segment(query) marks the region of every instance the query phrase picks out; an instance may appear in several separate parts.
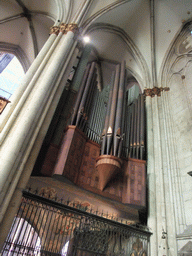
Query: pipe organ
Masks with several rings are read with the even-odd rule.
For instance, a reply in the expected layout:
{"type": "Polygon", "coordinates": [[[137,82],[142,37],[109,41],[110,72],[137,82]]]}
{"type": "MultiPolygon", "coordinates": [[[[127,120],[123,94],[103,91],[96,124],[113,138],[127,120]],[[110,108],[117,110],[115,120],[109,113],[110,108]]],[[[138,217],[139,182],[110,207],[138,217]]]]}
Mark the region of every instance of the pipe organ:
{"type": "Polygon", "coordinates": [[[97,142],[95,143],[100,143],[100,137],[101,131],[103,127],[103,120],[105,113],[105,105],[104,101],[102,97],[101,88],[102,87],[101,82],[102,81],[100,72],[99,63],[93,62],[88,64],[86,69],[84,75],[77,97],[72,118],[71,125],[75,125],[77,127],[87,135],[91,140],[97,142]]]}
{"type": "Polygon", "coordinates": [[[131,106],[127,107],[130,109],[129,112],[129,113],[131,117],[130,129],[129,130],[130,135],[130,139],[128,143],[129,151],[129,157],[132,158],[137,159],[144,160],[144,155],[145,151],[144,144],[144,140],[145,140],[144,136],[145,118],[144,120],[145,114],[144,101],[144,97],[143,95],[139,95],[138,99],[137,99],[133,102],[131,106]]]}
{"type": "Polygon", "coordinates": [[[104,101],[106,94],[105,86],[102,81],[102,77],[101,66],[95,60],[87,65],[80,87],[78,91],[71,120],[71,125],[68,126],[64,136],[59,155],[54,170],[54,176],[62,175],[67,178],[77,185],[95,193],[114,199],[123,203],[136,205],[141,207],[145,206],[145,150],[144,146],[145,136],[145,123],[144,96],[138,93],[133,93],[133,88],[127,89],[127,73],[125,61],[116,65],[115,69],[111,74],[111,88],[108,93],[108,104],[104,101]]]}

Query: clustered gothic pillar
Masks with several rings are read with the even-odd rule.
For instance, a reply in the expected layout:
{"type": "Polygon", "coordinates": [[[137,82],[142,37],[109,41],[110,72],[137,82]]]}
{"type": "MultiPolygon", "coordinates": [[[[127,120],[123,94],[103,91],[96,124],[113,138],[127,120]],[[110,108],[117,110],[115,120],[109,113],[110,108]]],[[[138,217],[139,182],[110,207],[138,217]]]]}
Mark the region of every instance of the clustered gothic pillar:
{"type": "Polygon", "coordinates": [[[171,144],[171,136],[168,101],[169,95],[169,87],[161,88],[156,87],[152,89],[145,89],[147,120],[147,126],[148,164],[147,168],[148,182],[148,199],[149,203],[148,210],[148,226],[153,234],[150,239],[151,255],[177,255],[176,235],[177,223],[178,222],[182,223],[182,208],[181,199],[177,196],[178,192],[177,193],[178,188],[172,188],[176,184],[173,180],[176,176],[172,167],[176,162],[174,155],[174,148],[171,144]]]}
{"type": "MultiPolygon", "coordinates": [[[[52,28],[50,37],[26,75],[25,78],[14,97],[11,104],[7,108],[2,117],[3,121],[1,126],[0,173],[0,214],[1,232],[0,243],[2,244],[6,234],[7,227],[6,217],[8,216],[6,213],[10,206],[10,201],[25,170],[25,166],[30,156],[31,151],[35,143],[42,126],[56,95],[60,85],[60,82],[64,75],[67,77],[66,71],[69,69],[68,65],[72,57],[77,44],[76,35],[78,32],[78,27],[81,23],[86,13],[92,2],[92,0],[85,0],[83,4],[70,24],[62,24],[58,27],[56,26],[52,28]]],[[[26,177],[31,174],[26,173],[26,177]]]]}

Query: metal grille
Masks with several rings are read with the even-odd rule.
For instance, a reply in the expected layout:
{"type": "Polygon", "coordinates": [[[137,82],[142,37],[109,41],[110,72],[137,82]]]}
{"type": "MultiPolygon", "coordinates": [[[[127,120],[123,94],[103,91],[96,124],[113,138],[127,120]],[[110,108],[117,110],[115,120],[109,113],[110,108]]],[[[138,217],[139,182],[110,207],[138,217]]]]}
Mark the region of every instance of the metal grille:
{"type": "Polygon", "coordinates": [[[148,255],[148,248],[150,233],[142,230],[94,215],[51,200],[28,192],[24,192],[21,205],[15,218],[8,236],[5,242],[2,253],[3,256],[16,255],[35,255],[40,256],[55,255],[70,256],[75,255],[79,256],[100,255],[113,256],[130,255],[134,256],[139,255],[148,255]]]}

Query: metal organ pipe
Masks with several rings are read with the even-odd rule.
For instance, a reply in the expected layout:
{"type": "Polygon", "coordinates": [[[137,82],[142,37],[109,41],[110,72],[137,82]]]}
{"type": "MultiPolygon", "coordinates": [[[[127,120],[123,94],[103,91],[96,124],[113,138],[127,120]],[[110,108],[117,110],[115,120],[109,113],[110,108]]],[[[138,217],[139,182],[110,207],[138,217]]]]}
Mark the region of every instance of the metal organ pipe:
{"type": "Polygon", "coordinates": [[[100,110],[99,109],[99,105],[98,96],[96,100],[96,105],[95,110],[93,114],[93,119],[92,123],[94,127],[94,133],[92,133],[92,140],[96,141],[97,140],[95,132],[97,131],[98,116],[98,114],[100,110]]]}
{"type": "Polygon", "coordinates": [[[107,137],[107,132],[109,121],[110,110],[112,102],[112,98],[113,92],[114,82],[115,72],[112,72],[112,76],[111,83],[112,84],[111,89],[109,95],[107,107],[105,120],[104,127],[102,135],[102,140],[101,151],[101,155],[102,155],[106,154],[106,150],[105,152],[107,138],[106,135],[107,137]]]}
{"type": "Polygon", "coordinates": [[[89,91],[87,96],[85,104],[83,118],[84,116],[83,121],[83,128],[82,126],[81,130],[84,131],[85,126],[87,123],[88,118],[90,115],[90,111],[93,97],[96,87],[97,89],[96,84],[97,86],[96,77],[97,77],[96,73],[94,73],[92,78],[91,83],[89,87],[89,91]]]}
{"type": "Polygon", "coordinates": [[[77,115],[76,125],[77,127],[79,123],[84,111],[84,108],[87,97],[89,90],[89,86],[91,85],[92,79],[93,74],[95,69],[95,62],[92,62],[89,74],[87,80],[84,91],[81,102],[80,103],[79,109],[77,115]]]}
{"type": "Polygon", "coordinates": [[[95,135],[95,141],[97,141],[98,128],[99,124],[99,117],[101,109],[100,111],[99,97],[98,99],[97,97],[97,106],[96,110],[97,110],[95,114],[96,121],[95,124],[95,132],[94,137],[95,135]]]}
{"type": "MultiPolygon", "coordinates": [[[[102,129],[105,115],[105,107],[103,99],[101,97],[99,98],[100,102],[100,109],[101,109],[100,113],[99,128],[98,134],[101,134],[102,129]]],[[[99,141],[99,143],[101,139],[100,137],[99,141]]]]}
{"type": "Polygon", "coordinates": [[[99,63],[96,63],[96,68],[97,76],[98,88],[101,93],[101,91],[103,86],[102,85],[102,78],[101,71],[101,67],[99,63]]]}
{"type": "Polygon", "coordinates": [[[143,159],[144,155],[144,129],[145,123],[144,125],[145,119],[144,121],[145,113],[145,108],[144,101],[144,97],[145,96],[141,95],[141,119],[140,134],[140,159],[143,159]]]}
{"type": "Polygon", "coordinates": [[[126,99],[125,87],[127,75],[127,71],[124,66],[125,73],[124,80],[123,96],[123,106],[122,111],[121,126],[121,139],[119,144],[118,153],[118,157],[122,156],[121,155],[123,144],[124,137],[125,133],[124,135],[125,130],[124,132],[125,115],[126,99]]]}
{"type": "Polygon", "coordinates": [[[122,133],[122,116],[124,99],[124,95],[125,79],[125,60],[121,65],[121,69],[119,86],[117,102],[117,106],[115,118],[114,138],[114,142],[113,147],[114,156],[116,156],[118,155],[118,151],[119,145],[121,139],[122,133]]]}
{"type": "Polygon", "coordinates": [[[82,96],[86,83],[87,79],[91,64],[88,64],[85,71],[82,81],[80,88],[78,92],[78,93],[74,109],[71,123],[73,125],[77,124],[76,123],[76,119],[78,111],[82,96]]]}
{"type": "Polygon", "coordinates": [[[90,110],[90,105],[91,105],[94,93],[94,91],[96,87],[97,82],[96,81],[96,75],[97,77],[96,73],[93,73],[92,79],[88,90],[88,94],[86,100],[84,109],[85,113],[89,116],[90,110]]]}
{"type": "Polygon", "coordinates": [[[96,131],[96,138],[97,136],[96,141],[99,142],[99,140],[98,136],[100,133],[101,118],[102,107],[101,100],[102,99],[98,98],[98,110],[100,111],[97,112],[97,116],[96,131]]]}
{"type": "Polygon", "coordinates": [[[114,83],[114,87],[113,91],[112,100],[111,109],[109,119],[109,123],[107,131],[107,155],[110,155],[112,140],[113,139],[114,125],[116,111],[117,99],[117,94],[119,86],[119,80],[120,70],[120,66],[119,63],[116,67],[115,79],[114,83]]]}
{"type": "MultiPolygon", "coordinates": [[[[127,157],[129,153],[130,136],[131,119],[131,107],[128,106],[128,92],[126,92],[125,94],[124,103],[125,101],[124,106],[124,110],[122,122],[123,122],[123,141],[122,139],[123,143],[123,148],[124,146],[123,154],[126,158],[127,157]]],[[[126,72],[126,76],[127,78],[127,74],[126,72]]]]}
{"type": "Polygon", "coordinates": [[[139,95],[139,97],[134,103],[132,109],[131,121],[130,128],[130,134],[129,153],[129,157],[143,160],[144,156],[144,113],[144,97],[143,95],[139,95]]]}
{"type": "MultiPolygon", "coordinates": [[[[92,110],[89,116],[88,125],[87,133],[88,139],[89,137],[92,141],[92,137],[93,133],[91,130],[91,127],[93,127],[92,123],[93,125],[94,113],[92,110]]],[[[97,99],[94,98],[93,101],[94,110],[95,108],[96,103],[94,102],[97,102],[97,99]]]]}
{"type": "Polygon", "coordinates": [[[137,106],[137,128],[136,143],[136,158],[139,159],[140,143],[140,110],[141,106],[140,101],[140,97],[139,95],[137,106]]]}
{"type": "Polygon", "coordinates": [[[133,103],[132,108],[131,117],[131,121],[130,136],[130,143],[129,156],[132,157],[133,155],[133,151],[134,137],[134,122],[135,110],[135,106],[133,103]]]}
{"type": "Polygon", "coordinates": [[[138,100],[136,100],[134,106],[135,111],[134,112],[134,122],[133,137],[133,158],[136,158],[136,148],[137,134],[137,112],[138,104],[138,100]]]}

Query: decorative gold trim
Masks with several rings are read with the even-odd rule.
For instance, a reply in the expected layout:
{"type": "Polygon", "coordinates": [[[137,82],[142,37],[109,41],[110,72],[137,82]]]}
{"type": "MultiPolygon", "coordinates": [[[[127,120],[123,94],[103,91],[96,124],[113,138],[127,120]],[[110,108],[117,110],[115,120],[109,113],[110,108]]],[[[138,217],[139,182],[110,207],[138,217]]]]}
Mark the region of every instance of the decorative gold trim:
{"type": "Polygon", "coordinates": [[[147,96],[154,97],[155,95],[160,96],[161,96],[161,92],[164,91],[168,91],[171,89],[168,87],[164,87],[166,88],[160,87],[155,87],[151,89],[150,88],[144,89],[144,95],[147,96]]]}
{"type": "Polygon", "coordinates": [[[50,33],[48,34],[54,34],[58,35],[60,30],[59,26],[52,26],[50,29],[50,33]]]}
{"type": "Polygon", "coordinates": [[[78,33],[79,28],[78,30],[78,25],[73,23],[71,23],[69,24],[68,25],[66,30],[68,31],[66,32],[71,31],[74,33],[78,33]]]}
{"type": "Polygon", "coordinates": [[[67,33],[67,29],[68,25],[69,24],[61,23],[60,28],[60,32],[63,32],[61,33],[66,34],[67,33]]]}
{"type": "Polygon", "coordinates": [[[60,32],[64,33],[62,34],[67,34],[67,32],[72,31],[73,33],[77,33],[79,31],[78,26],[79,25],[71,23],[69,24],[61,23],[60,28],[60,32]]]}

